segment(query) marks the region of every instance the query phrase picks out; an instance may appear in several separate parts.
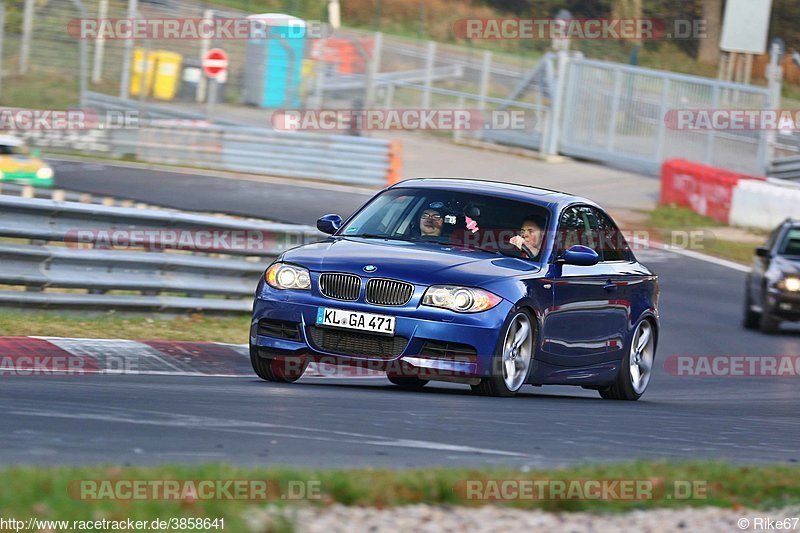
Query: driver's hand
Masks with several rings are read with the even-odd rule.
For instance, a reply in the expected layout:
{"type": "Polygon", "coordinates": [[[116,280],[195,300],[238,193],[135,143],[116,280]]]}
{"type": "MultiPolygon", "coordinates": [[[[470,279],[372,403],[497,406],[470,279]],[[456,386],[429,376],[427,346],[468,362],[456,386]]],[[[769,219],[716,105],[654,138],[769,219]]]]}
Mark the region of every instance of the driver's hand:
{"type": "Polygon", "coordinates": [[[519,236],[513,236],[509,241],[509,243],[515,246],[521,250],[525,243],[523,237],[519,236]]]}

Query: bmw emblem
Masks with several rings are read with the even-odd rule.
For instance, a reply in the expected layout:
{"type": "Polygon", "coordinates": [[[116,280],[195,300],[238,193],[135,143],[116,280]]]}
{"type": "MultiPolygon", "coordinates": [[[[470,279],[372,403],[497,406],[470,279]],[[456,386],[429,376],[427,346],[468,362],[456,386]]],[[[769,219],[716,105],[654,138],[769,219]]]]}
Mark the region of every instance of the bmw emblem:
{"type": "Polygon", "coordinates": [[[363,267],[364,272],[371,273],[376,271],[377,269],[378,268],[374,265],[367,265],[363,267]]]}

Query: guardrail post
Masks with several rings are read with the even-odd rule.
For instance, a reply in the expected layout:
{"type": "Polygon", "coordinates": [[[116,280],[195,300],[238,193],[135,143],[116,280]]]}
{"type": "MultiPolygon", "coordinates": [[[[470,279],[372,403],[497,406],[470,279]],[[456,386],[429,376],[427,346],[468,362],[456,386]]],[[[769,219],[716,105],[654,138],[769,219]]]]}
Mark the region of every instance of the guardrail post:
{"type": "Polygon", "coordinates": [[[5,4],[0,1],[0,94],[2,94],[2,84],[3,68],[2,64],[3,52],[4,32],[5,16],[5,4]]]}
{"type": "MultiPolygon", "coordinates": [[[[127,100],[129,96],[130,74],[134,42],[133,39],[126,39],[124,48],[119,97],[127,100]]],[[[138,2],[138,0],[128,0],[127,19],[132,20],[136,17],[138,2]]]]}
{"type": "Polygon", "coordinates": [[[430,108],[431,90],[433,79],[433,70],[435,61],[436,49],[436,41],[428,41],[426,56],[424,80],[424,88],[422,96],[421,108],[426,109],[430,108]]]}
{"type": "Polygon", "coordinates": [[[372,57],[368,60],[365,84],[364,109],[371,109],[374,103],[376,77],[380,69],[380,61],[382,50],[383,33],[377,31],[374,36],[372,57]]]}

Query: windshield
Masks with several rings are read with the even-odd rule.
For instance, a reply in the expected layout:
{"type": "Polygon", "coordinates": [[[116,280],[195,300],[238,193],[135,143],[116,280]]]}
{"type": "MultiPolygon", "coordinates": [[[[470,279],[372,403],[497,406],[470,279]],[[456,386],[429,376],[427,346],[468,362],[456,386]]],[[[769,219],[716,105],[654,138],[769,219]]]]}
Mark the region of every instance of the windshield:
{"type": "Polygon", "coordinates": [[[538,261],[541,257],[542,240],[548,220],[548,210],[538,205],[478,194],[426,189],[400,188],[387,191],[374,200],[342,229],[340,236],[436,243],[538,261]]]}
{"type": "Polygon", "coordinates": [[[800,228],[792,228],[787,232],[779,249],[779,255],[800,256],[800,228]]]}
{"type": "Polygon", "coordinates": [[[18,145],[0,144],[0,155],[28,155],[29,151],[27,147],[23,145],[18,145]]]}

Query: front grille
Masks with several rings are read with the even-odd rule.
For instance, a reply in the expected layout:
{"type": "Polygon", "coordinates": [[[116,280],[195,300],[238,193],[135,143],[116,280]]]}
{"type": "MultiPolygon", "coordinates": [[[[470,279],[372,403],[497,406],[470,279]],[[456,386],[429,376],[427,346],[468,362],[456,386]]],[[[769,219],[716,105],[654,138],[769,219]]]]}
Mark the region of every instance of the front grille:
{"type": "Polygon", "coordinates": [[[300,335],[298,327],[298,323],[280,320],[262,319],[258,321],[258,335],[291,340],[300,340],[300,335]]]}
{"type": "Polygon", "coordinates": [[[412,297],[414,289],[413,285],[405,282],[378,278],[368,280],[366,287],[366,298],[367,302],[378,305],[393,306],[398,306],[406,304],[412,297]]]}
{"type": "Polygon", "coordinates": [[[389,337],[367,333],[342,331],[311,326],[309,330],[311,342],[320,350],[340,355],[345,355],[383,359],[392,359],[402,354],[408,342],[407,338],[397,336],[389,337]]]}
{"type": "Polygon", "coordinates": [[[320,292],[327,297],[339,300],[350,301],[354,301],[358,299],[360,291],[361,283],[360,277],[350,274],[327,273],[320,275],[319,284],[320,292]]]}
{"type": "Polygon", "coordinates": [[[425,341],[419,353],[420,356],[438,359],[444,359],[465,362],[473,362],[477,360],[477,350],[472,346],[464,344],[450,342],[432,341],[425,341]]]}

